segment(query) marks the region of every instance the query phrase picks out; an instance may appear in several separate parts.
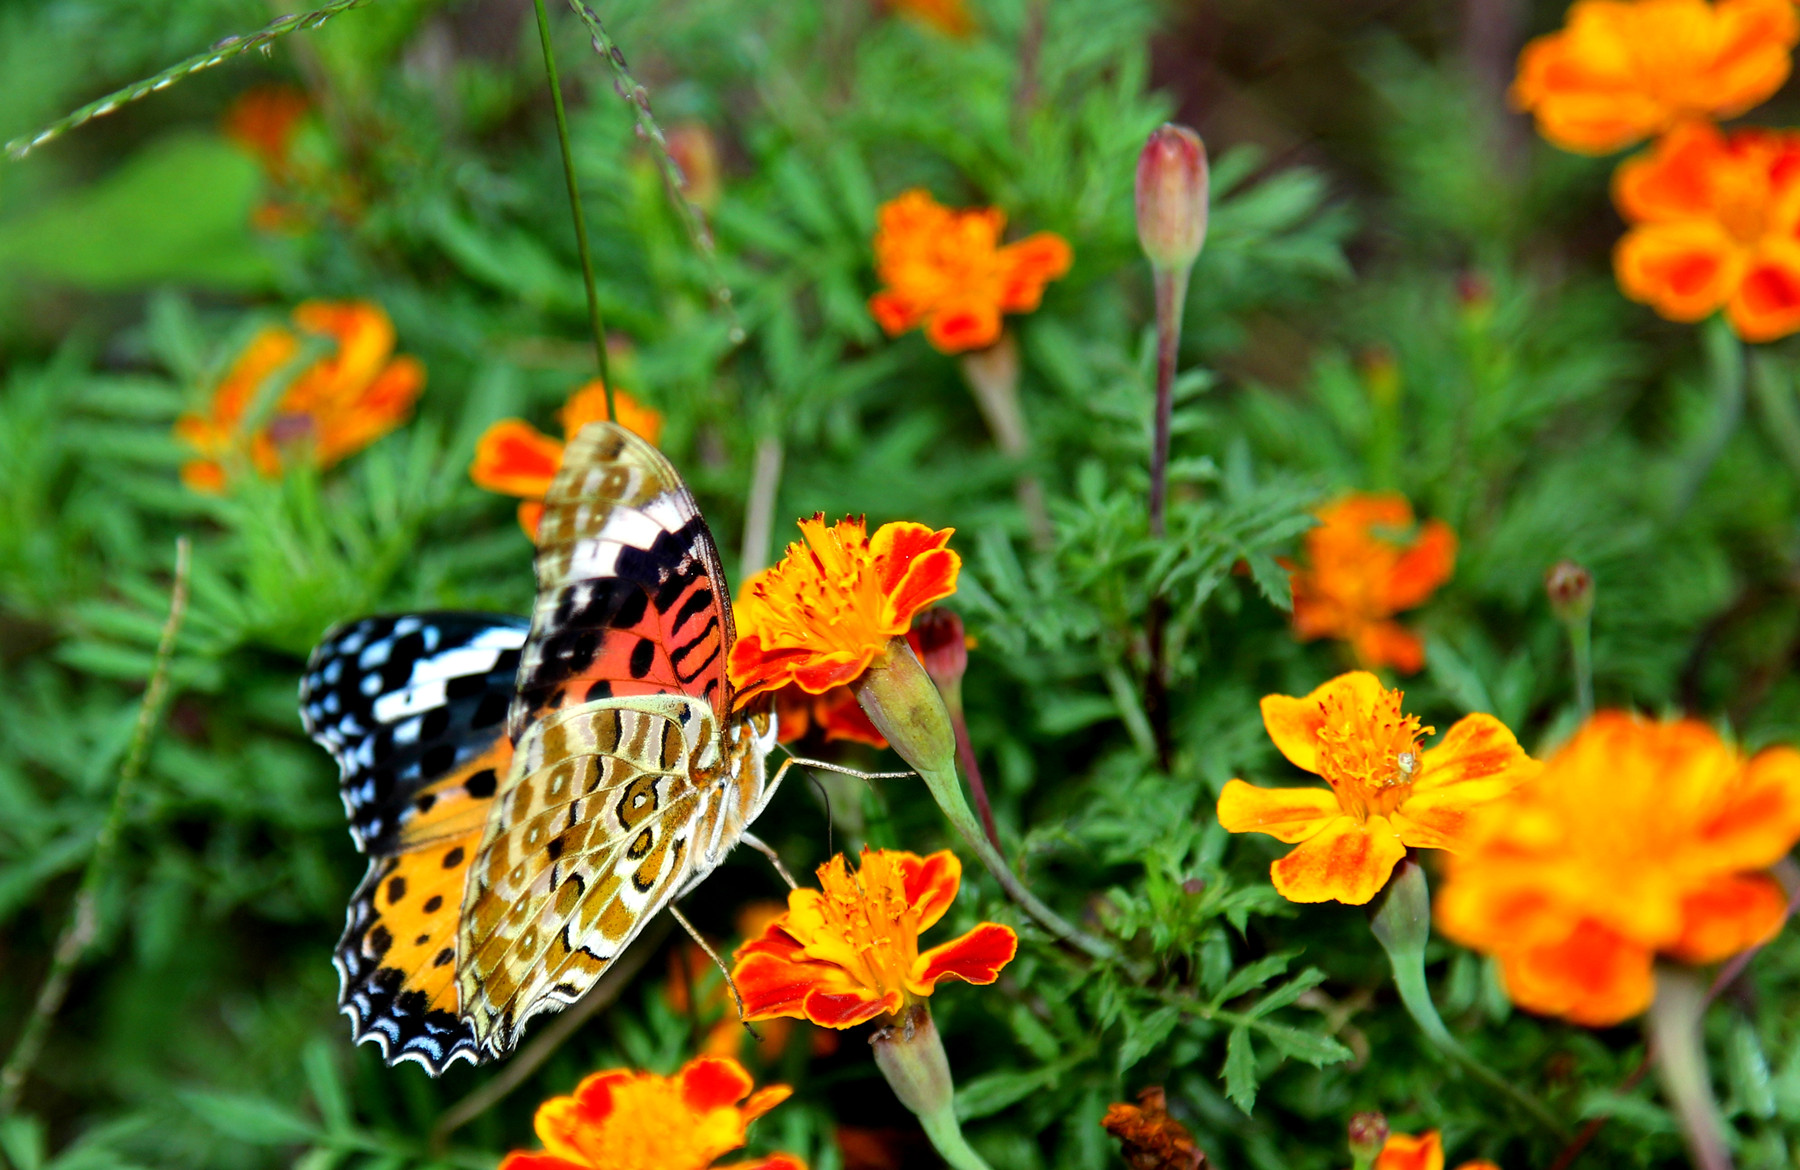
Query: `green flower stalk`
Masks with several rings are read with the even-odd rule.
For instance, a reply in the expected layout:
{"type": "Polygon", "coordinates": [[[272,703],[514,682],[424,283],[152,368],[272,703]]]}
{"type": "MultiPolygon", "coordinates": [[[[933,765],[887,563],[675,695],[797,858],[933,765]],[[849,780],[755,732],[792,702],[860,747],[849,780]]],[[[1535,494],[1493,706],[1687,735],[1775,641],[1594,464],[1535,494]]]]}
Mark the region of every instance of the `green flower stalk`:
{"type": "Polygon", "coordinates": [[[967,1143],[954,1112],[954,1086],[942,1042],[927,1003],[919,1002],[910,1005],[890,1023],[874,1032],[869,1039],[876,1063],[898,1099],[917,1116],[936,1150],[954,1170],[989,1170],[988,1165],[967,1143]]]}
{"type": "Polygon", "coordinates": [[[1727,1148],[1725,1130],[1711,1085],[1702,1038],[1703,1015],[1709,1000],[1706,987],[1699,974],[1686,966],[1663,962],[1656,970],[1656,995],[1646,1021],[1657,1073],[1681,1126],[1694,1166],[1699,1170],[1731,1170],[1733,1163],[1727,1148]]]}

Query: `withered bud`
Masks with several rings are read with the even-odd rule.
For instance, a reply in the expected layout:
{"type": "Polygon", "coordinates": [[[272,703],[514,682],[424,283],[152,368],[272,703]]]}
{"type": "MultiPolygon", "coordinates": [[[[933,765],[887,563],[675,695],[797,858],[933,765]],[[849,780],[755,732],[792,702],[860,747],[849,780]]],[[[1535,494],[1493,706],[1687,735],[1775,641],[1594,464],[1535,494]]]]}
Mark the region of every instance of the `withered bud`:
{"type": "Polygon", "coordinates": [[[1151,134],[1139,158],[1136,177],[1136,215],[1138,235],[1144,252],[1156,268],[1185,271],[1193,264],[1204,244],[1208,218],[1208,165],[1204,144],[1192,129],[1167,122],[1151,134]]]}
{"type": "Polygon", "coordinates": [[[703,124],[690,122],[674,127],[667,134],[668,151],[679,167],[682,176],[681,193],[692,203],[709,212],[716,207],[721,189],[720,161],[716,141],[710,129],[703,124]]]}
{"type": "Polygon", "coordinates": [[[1546,573],[1545,590],[1552,609],[1559,620],[1565,623],[1579,623],[1587,620],[1592,611],[1594,596],[1594,587],[1591,573],[1579,563],[1565,559],[1552,566],[1546,573]]]}
{"type": "Polygon", "coordinates": [[[959,685],[967,667],[967,640],[962,622],[955,612],[938,606],[917,614],[913,619],[909,636],[926,671],[941,690],[959,685]]]}
{"type": "Polygon", "coordinates": [[[1134,1170],[1204,1170],[1210,1164],[1187,1129],[1167,1112],[1164,1090],[1160,1087],[1150,1087],[1139,1092],[1139,1105],[1112,1103],[1100,1124],[1121,1143],[1123,1159],[1134,1170]]]}
{"type": "Polygon", "coordinates": [[[1387,1119],[1381,1112],[1363,1112],[1352,1115],[1347,1127],[1348,1145],[1353,1158],[1359,1165],[1365,1165],[1379,1156],[1387,1141],[1390,1131],[1387,1119]]]}

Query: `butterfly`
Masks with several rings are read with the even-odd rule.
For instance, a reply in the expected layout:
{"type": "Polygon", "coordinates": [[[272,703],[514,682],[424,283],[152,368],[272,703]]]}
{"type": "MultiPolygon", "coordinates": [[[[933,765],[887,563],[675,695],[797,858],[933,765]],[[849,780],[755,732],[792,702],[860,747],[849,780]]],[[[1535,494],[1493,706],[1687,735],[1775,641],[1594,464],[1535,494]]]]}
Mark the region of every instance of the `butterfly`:
{"type": "Polygon", "coordinates": [[[356,1042],[376,1042],[389,1064],[414,1060],[435,1076],[459,1058],[478,1064],[510,1052],[528,1019],[577,1001],[652,918],[715,869],[766,805],[786,768],[766,772],[777,729],[767,702],[734,713],[726,663],[735,634],[725,577],[709,528],[677,472],[656,448],[618,425],[599,421],[577,434],[547,495],[537,537],[537,593],[531,618],[447,612],[364,618],[333,628],[312,653],[299,689],[304,728],[335,758],[352,837],[371,862],[352,898],[334,959],[356,1042]]]}

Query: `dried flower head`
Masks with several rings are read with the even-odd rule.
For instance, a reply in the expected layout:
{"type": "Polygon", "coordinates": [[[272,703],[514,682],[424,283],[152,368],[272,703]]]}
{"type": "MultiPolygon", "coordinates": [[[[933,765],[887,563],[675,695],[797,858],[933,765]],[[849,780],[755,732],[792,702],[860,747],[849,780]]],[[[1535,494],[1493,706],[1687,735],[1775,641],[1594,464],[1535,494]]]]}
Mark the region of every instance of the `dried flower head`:
{"type": "Polygon", "coordinates": [[[1276,890],[1291,901],[1366,904],[1381,889],[1408,846],[1454,850],[1461,847],[1469,809],[1505,794],[1540,771],[1505,726],[1486,714],[1470,714],[1453,726],[1435,747],[1422,750],[1421,741],[1433,731],[1402,711],[1402,692],[1386,690],[1373,674],[1355,671],[1332,680],[1303,698],[1269,694],[1261,701],[1265,727],[1278,748],[1294,765],[1323,777],[1330,788],[1260,788],[1235,778],[1226,785],[1217,806],[1219,822],[1229,832],[1260,832],[1299,846],[1270,867],[1276,890]]]}
{"type": "Polygon", "coordinates": [[[1785,918],[1785,897],[1765,870],[1800,841],[1800,751],[1773,747],[1747,760],[1705,725],[1694,721],[1657,722],[1618,712],[1601,712],[1547,762],[1542,776],[1471,819],[1464,853],[1451,859],[1436,901],[1436,919],[1447,936],[1500,958],[1510,998],[1524,1008],[1590,1025],[1615,1024],[1646,1009],[1654,993],[1652,963],[1658,953],[1695,964],[1718,961],[1770,938],[1785,918]]]}
{"type": "Polygon", "coordinates": [[[1003,924],[983,923],[958,938],[921,953],[918,937],[941,919],[954,901],[960,882],[961,862],[947,849],[923,858],[909,852],[864,849],[859,870],[852,875],[841,853],[817,869],[821,890],[797,889],[789,892],[787,912],[735,952],[734,976],[744,997],[747,1018],[800,1017],[827,1028],[847,1028],[884,1015],[893,1015],[931,995],[938,983],[946,979],[991,985],[1016,952],[1017,936],[1003,924]]]}
{"type": "MultiPolygon", "coordinates": [[[[701,1056],[689,1062],[673,1077],[621,1069],[592,1074],[582,1081],[573,1095],[550,1098],[538,1108],[534,1125],[544,1149],[540,1152],[512,1152],[501,1164],[500,1170],[710,1170],[716,1158],[744,1144],[749,1123],[785,1100],[792,1090],[780,1084],[752,1092],[752,1078],[734,1059],[701,1056]]],[[[805,1170],[803,1163],[787,1154],[734,1164],[729,1170],[805,1170]]]]}
{"type": "Polygon", "coordinates": [[[885,287],[869,300],[870,311],[885,331],[895,336],[922,325],[929,343],[946,354],[987,347],[1000,338],[1002,314],[1028,312],[1038,308],[1045,284],[1069,271],[1073,252],[1061,237],[1044,231],[1012,244],[1000,245],[1006,214],[993,208],[958,211],[940,205],[924,190],[914,189],[881,206],[874,245],[877,274],[885,287]]]}
{"type": "Polygon", "coordinates": [[[1185,1127],[1167,1112],[1165,1092],[1161,1087],[1150,1087],[1139,1091],[1138,1104],[1110,1103],[1101,1124],[1121,1145],[1122,1156],[1131,1170],[1201,1170],[1210,1163],[1185,1127]]]}
{"type": "Polygon", "coordinates": [[[1688,122],[1738,116],[1776,93],[1790,73],[1790,52],[1800,32],[1791,0],[1579,0],[1569,8],[1565,28],[1530,42],[1521,54],[1512,96],[1515,105],[1535,116],[1539,130],[1552,143],[1572,151],[1605,155],[1688,122]]]}

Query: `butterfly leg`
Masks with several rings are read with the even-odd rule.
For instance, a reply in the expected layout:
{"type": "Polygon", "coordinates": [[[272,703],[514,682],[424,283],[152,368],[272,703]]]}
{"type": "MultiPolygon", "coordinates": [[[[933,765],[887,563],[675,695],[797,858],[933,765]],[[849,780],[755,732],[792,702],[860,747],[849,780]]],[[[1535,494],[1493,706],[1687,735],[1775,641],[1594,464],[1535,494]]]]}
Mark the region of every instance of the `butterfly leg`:
{"type": "Polygon", "coordinates": [[[741,842],[763,854],[769,861],[790,890],[796,888],[797,884],[772,846],[769,845],[758,837],[745,831],[740,837],[741,842]]]}
{"type": "MultiPolygon", "coordinates": [[[[799,766],[817,768],[866,780],[890,778],[905,778],[917,776],[915,771],[882,772],[866,772],[827,762],[794,756],[783,762],[776,774],[778,776],[790,766],[799,766]]],[[[774,786],[772,781],[770,787],[774,786]]]]}
{"type": "Polygon", "coordinates": [[[667,907],[668,911],[720,970],[735,1001],[741,1023],[754,1039],[760,1043],[762,1037],[744,1017],[745,1010],[743,1000],[729,968],[680,910],[672,902],[667,907]]]}

